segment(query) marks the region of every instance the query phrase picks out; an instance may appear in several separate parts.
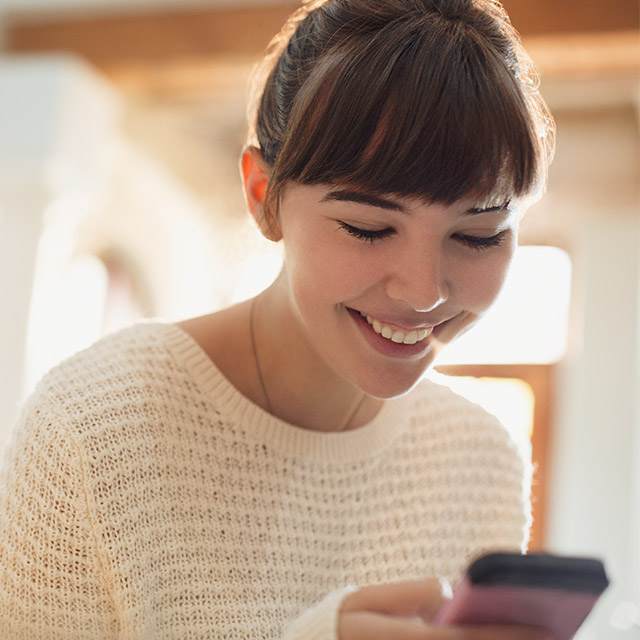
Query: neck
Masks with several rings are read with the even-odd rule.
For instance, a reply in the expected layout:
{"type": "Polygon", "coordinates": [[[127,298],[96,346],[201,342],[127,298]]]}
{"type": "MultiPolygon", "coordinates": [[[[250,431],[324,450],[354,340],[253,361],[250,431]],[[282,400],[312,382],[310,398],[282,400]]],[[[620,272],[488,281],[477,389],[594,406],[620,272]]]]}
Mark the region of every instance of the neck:
{"type": "Polygon", "coordinates": [[[262,399],[258,403],[275,416],[297,426],[318,431],[337,431],[354,429],[362,426],[374,418],[382,405],[382,401],[368,396],[359,389],[337,376],[315,352],[290,317],[283,313],[283,305],[278,300],[278,281],[250,303],[252,334],[256,374],[260,383],[262,399]]]}

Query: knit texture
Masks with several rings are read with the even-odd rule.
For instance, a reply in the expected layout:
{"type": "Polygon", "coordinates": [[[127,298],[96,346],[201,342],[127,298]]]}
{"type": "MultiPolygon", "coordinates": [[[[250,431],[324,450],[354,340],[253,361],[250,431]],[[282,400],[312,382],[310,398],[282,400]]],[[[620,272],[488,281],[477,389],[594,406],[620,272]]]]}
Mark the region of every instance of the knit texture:
{"type": "Polygon", "coordinates": [[[529,525],[530,462],[496,419],[443,386],[426,381],[405,397],[387,401],[378,416],[363,428],[341,433],[320,433],[298,428],[274,418],[242,396],[221,374],[196,343],[176,325],[146,322],[109,336],[50,371],[25,405],[5,459],[0,486],[0,635],[1,639],[239,639],[336,640],[336,617],[343,594],[353,585],[436,576],[454,580],[473,556],[489,549],[524,549],[529,525]]]}

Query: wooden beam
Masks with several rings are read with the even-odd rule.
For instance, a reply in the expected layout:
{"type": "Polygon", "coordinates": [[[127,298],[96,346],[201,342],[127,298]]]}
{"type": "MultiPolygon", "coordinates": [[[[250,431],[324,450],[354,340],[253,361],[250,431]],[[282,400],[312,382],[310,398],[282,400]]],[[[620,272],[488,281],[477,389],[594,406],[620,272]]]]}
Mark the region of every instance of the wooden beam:
{"type": "Polygon", "coordinates": [[[292,3],[279,6],[257,6],[250,8],[219,7],[203,10],[159,11],[137,14],[131,13],[58,19],[51,15],[48,19],[15,15],[7,17],[5,41],[6,50],[14,52],[23,51],[36,52],[62,50],[77,53],[99,67],[113,67],[118,64],[161,63],[178,59],[199,59],[217,57],[257,57],[262,53],[273,35],[278,31],[297,3],[292,3]]]}
{"type": "Polygon", "coordinates": [[[544,78],[554,78],[586,76],[621,75],[638,75],[640,71],[640,29],[629,31],[557,34],[527,37],[523,43],[544,78]]]}
{"type": "MultiPolygon", "coordinates": [[[[206,92],[226,83],[244,86],[250,62],[258,60],[270,40],[298,3],[286,1],[282,4],[237,8],[228,5],[196,10],[156,10],[136,14],[133,9],[121,14],[97,15],[12,14],[6,17],[5,48],[11,52],[71,52],[83,57],[102,71],[125,91],[145,94],[182,96],[206,92]]],[[[640,67],[640,12],[633,10],[637,0],[616,3],[605,7],[601,0],[581,0],[578,8],[573,0],[504,0],[515,25],[520,26],[526,46],[544,78],[566,77],[571,75],[638,74],[640,67]]]]}
{"type": "MultiPolygon", "coordinates": [[[[640,31],[585,34],[560,34],[548,36],[535,36],[526,38],[524,44],[545,81],[586,78],[628,77],[630,82],[636,82],[640,75],[640,31]]],[[[250,70],[259,55],[253,57],[206,56],[149,62],[110,62],[103,65],[100,69],[126,93],[161,97],[197,95],[221,88],[238,88],[246,86],[250,70]]]]}
{"type": "Polygon", "coordinates": [[[547,34],[584,33],[603,31],[633,30],[640,28],[640,0],[617,0],[613,2],[603,2],[603,0],[501,0],[510,17],[512,23],[523,36],[529,36],[547,34]]]}
{"type": "MultiPolygon", "coordinates": [[[[120,61],[135,62],[207,57],[224,55],[259,56],[270,39],[279,29],[287,17],[298,4],[297,0],[284,0],[279,4],[237,8],[231,5],[210,7],[205,9],[156,10],[137,13],[132,9],[120,13],[73,15],[68,13],[11,13],[5,17],[5,46],[10,51],[39,51],[64,50],[76,52],[99,66],[120,61]]],[[[611,3],[592,0],[503,0],[514,24],[524,36],[547,34],[631,30],[640,29],[640,13],[637,0],[611,3]]]]}

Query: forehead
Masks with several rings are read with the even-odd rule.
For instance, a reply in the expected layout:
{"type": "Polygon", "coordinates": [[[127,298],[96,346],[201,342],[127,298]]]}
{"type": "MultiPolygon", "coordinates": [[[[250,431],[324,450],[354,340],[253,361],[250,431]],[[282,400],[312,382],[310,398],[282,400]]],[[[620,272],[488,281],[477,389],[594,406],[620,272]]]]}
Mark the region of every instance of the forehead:
{"type": "Polygon", "coordinates": [[[419,196],[410,196],[394,193],[384,193],[364,188],[360,185],[340,184],[328,184],[308,185],[297,183],[290,183],[282,194],[288,194],[297,202],[303,201],[315,204],[330,204],[360,205],[410,216],[419,207],[438,207],[455,209],[456,212],[472,217],[479,214],[509,212],[520,209],[522,205],[522,199],[504,199],[499,196],[494,198],[480,197],[470,194],[453,203],[435,202],[419,196]]]}

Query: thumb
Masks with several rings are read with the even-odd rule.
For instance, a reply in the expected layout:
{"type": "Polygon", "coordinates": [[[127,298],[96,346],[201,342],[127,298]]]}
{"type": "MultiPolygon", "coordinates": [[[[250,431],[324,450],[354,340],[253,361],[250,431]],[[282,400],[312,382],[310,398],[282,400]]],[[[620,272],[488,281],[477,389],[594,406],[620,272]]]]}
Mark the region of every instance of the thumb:
{"type": "Polygon", "coordinates": [[[377,585],[371,585],[365,586],[350,594],[344,599],[341,608],[341,612],[365,611],[389,615],[407,617],[419,617],[426,621],[430,621],[445,599],[451,598],[451,587],[447,581],[433,578],[419,580],[395,582],[377,585]]]}
{"type": "Polygon", "coordinates": [[[452,599],[453,595],[453,590],[451,585],[445,578],[437,579],[438,593],[436,597],[429,601],[425,601],[415,614],[421,618],[426,622],[431,622],[433,619],[436,613],[444,603],[452,599]]]}

